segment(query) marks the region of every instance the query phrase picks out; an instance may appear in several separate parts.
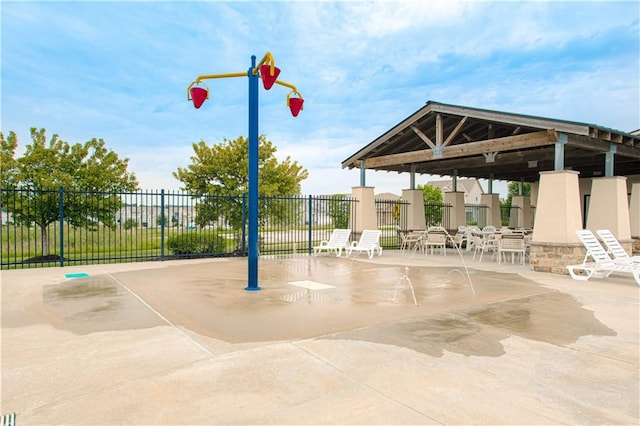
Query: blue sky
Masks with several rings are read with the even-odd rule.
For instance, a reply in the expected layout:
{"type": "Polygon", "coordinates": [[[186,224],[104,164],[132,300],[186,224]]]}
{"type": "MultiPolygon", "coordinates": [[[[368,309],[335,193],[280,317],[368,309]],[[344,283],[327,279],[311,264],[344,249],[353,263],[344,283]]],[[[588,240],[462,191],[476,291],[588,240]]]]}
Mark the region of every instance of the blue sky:
{"type": "MultiPolygon", "coordinates": [[[[212,98],[198,111],[186,99],[186,88],[198,75],[247,71],[252,54],[260,60],[269,51],[282,71],[279,79],[295,84],[305,99],[305,109],[294,119],[286,106],[287,89],[280,86],[260,93],[260,131],[278,147],[278,158],[289,156],[309,170],[309,178],[301,184],[303,194],[349,193],[360,181],[359,170],[342,170],[340,162],[430,101],[564,119],[631,131],[640,128],[640,2],[557,2],[421,1],[255,1],[58,2],[1,1],[1,131],[16,131],[23,145],[30,141],[29,128],[42,127],[71,143],[101,138],[122,157],[128,157],[143,189],[178,189],[180,185],[171,172],[190,163],[193,143],[203,140],[210,144],[247,135],[247,79],[239,78],[207,81],[212,98]]],[[[368,171],[365,182],[377,192],[397,193],[409,186],[409,175],[368,171]]],[[[440,176],[417,176],[416,183],[438,180],[440,176]]],[[[493,186],[503,192],[504,185],[493,186]]]]}

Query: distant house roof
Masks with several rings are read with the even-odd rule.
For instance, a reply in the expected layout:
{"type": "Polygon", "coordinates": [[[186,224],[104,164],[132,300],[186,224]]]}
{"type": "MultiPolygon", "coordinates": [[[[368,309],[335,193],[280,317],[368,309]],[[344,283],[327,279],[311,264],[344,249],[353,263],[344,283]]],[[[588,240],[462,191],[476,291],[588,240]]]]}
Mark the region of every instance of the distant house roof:
{"type": "MultiPolygon", "coordinates": [[[[484,190],[476,178],[464,178],[462,179],[457,179],[458,190],[462,189],[466,193],[470,193],[476,184],[480,187],[482,193],[484,193],[484,190]]],[[[448,180],[431,181],[425,183],[439,188],[444,192],[447,191],[452,191],[453,187],[453,183],[452,178],[448,180]]]]}
{"type": "Polygon", "coordinates": [[[377,194],[374,196],[374,199],[379,200],[399,200],[401,197],[395,194],[387,192],[383,193],[377,194]]]}
{"type": "Polygon", "coordinates": [[[558,167],[579,171],[581,177],[602,176],[611,162],[606,162],[607,155],[612,154],[614,174],[619,176],[640,175],[640,135],[592,124],[446,104],[430,101],[424,106],[372,141],[342,162],[342,168],[354,168],[446,176],[470,177],[501,180],[534,182],[538,180],[540,172],[554,170],[558,167]]]}

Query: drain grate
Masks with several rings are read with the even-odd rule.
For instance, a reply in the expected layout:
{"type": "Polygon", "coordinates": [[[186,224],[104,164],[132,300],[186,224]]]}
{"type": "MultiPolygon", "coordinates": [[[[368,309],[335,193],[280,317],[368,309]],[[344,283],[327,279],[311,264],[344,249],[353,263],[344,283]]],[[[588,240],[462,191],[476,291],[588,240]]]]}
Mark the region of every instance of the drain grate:
{"type": "Polygon", "coordinates": [[[2,426],[12,426],[16,425],[16,420],[15,422],[16,414],[14,413],[10,413],[12,414],[2,415],[2,420],[0,424],[2,426]]]}

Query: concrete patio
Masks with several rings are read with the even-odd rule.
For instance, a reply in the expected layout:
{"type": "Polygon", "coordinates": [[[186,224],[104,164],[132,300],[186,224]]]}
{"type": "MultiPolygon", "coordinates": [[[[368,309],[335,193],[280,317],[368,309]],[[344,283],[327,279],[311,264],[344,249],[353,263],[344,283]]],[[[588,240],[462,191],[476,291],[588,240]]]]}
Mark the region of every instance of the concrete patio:
{"type": "Polygon", "coordinates": [[[528,266],[472,261],[469,252],[461,257],[451,250],[446,256],[427,256],[412,252],[387,251],[375,259],[295,256],[260,259],[260,292],[246,292],[246,258],[215,259],[2,271],[2,414],[16,413],[16,424],[566,424],[639,424],[639,331],[640,289],[628,275],[580,283],[562,275],[531,272],[528,266]],[[88,273],[88,277],[69,279],[65,274],[88,273]]]}

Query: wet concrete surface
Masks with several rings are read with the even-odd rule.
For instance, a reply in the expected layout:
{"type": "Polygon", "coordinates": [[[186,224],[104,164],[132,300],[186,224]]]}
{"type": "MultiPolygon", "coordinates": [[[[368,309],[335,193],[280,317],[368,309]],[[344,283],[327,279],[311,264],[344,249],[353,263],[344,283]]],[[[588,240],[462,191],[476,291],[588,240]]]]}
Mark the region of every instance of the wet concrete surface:
{"type": "MultiPolygon", "coordinates": [[[[151,327],[162,323],[154,312],[143,305],[134,294],[173,324],[178,324],[196,333],[234,343],[285,340],[316,337],[414,317],[434,316],[438,312],[456,310],[513,299],[520,309],[509,307],[509,302],[494,305],[458,320],[430,319],[432,326],[474,335],[482,324],[504,328],[503,338],[510,335],[508,327],[544,328],[544,324],[531,322],[531,312],[549,303],[560,312],[569,313],[583,325],[582,329],[566,329],[566,341],[575,341],[581,332],[587,333],[589,328],[599,326],[583,323],[586,316],[597,322],[586,310],[581,310],[569,295],[559,299],[556,293],[546,291],[532,300],[521,298],[541,293],[538,284],[512,273],[492,273],[472,270],[467,274],[453,268],[439,267],[407,267],[387,265],[374,265],[335,258],[306,257],[262,260],[260,272],[260,293],[246,292],[246,266],[241,262],[227,262],[211,272],[186,265],[172,268],[177,280],[167,279],[165,270],[135,271],[88,277],[44,287],[43,306],[59,326],[73,332],[84,333],[118,329],[151,327]],[[305,288],[295,284],[299,282],[324,285],[322,289],[305,288]]],[[[554,329],[553,322],[548,322],[547,329],[554,329]]],[[[399,337],[398,330],[394,330],[395,340],[399,337]]],[[[405,344],[410,348],[413,337],[405,344]]]]}
{"type": "Polygon", "coordinates": [[[562,276],[534,273],[517,266],[474,263],[455,258],[406,256],[388,252],[380,258],[354,260],[327,256],[260,259],[260,292],[246,292],[246,259],[86,267],[89,277],[67,280],[62,276],[72,268],[2,272],[2,411],[18,413],[22,424],[307,424],[523,424],[527,423],[638,424],[638,350],[638,288],[629,280],[615,278],[583,285],[562,276]],[[489,404],[504,405],[502,412],[489,404]]]}

